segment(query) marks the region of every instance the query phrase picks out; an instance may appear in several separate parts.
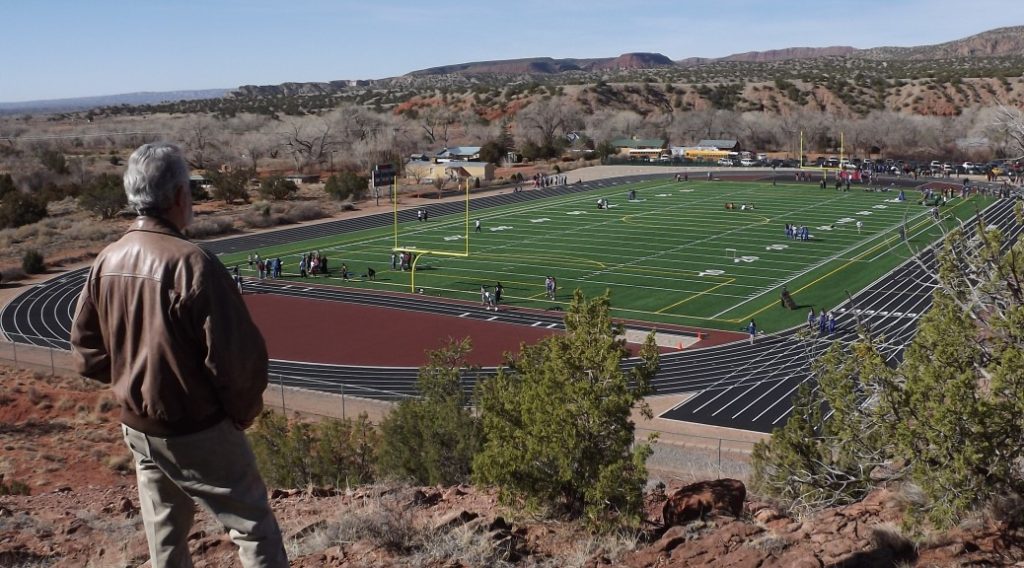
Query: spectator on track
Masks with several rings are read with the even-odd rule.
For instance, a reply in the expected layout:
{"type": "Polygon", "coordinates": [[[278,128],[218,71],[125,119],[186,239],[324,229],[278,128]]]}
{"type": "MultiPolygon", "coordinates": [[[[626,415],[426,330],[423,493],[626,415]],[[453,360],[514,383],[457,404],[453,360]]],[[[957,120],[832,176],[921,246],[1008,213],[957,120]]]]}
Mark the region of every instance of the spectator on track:
{"type": "Polygon", "coordinates": [[[757,327],[755,322],[752,318],[749,323],[747,327],[747,331],[749,335],[749,343],[753,345],[757,332],[757,327]]]}

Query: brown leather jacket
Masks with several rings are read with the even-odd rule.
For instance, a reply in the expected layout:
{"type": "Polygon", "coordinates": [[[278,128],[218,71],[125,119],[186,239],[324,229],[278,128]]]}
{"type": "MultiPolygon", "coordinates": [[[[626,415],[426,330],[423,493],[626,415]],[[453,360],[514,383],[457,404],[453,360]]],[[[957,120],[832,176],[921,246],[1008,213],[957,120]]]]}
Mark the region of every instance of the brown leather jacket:
{"type": "Polygon", "coordinates": [[[239,424],[249,424],[262,410],[262,395],[267,383],[268,356],[263,338],[253,322],[229,273],[217,259],[185,238],[173,225],[156,217],[139,217],[121,239],[105,248],[96,259],[79,300],[71,332],[71,342],[77,369],[84,376],[110,384],[122,410],[121,421],[130,427],[154,436],[172,436],[197,432],[228,418],[239,424]]]}

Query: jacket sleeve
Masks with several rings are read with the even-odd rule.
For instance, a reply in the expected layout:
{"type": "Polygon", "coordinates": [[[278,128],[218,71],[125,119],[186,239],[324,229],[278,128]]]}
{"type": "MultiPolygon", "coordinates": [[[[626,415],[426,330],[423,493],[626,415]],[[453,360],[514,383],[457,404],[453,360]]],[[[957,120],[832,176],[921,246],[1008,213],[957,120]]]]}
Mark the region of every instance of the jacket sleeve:
{"type": "Polygon", "coordinates": [[[76,371],[83,376],[105,383],[111,383],[111,370],[110,355],[107,349],[101,329],[100,318],[95,305],[91,289],[93,285],[92,272],[90,272],[79,298],[71,330],[70,339],[73,359],[76,371]]]}
{"type": "Polygon", "coordinates": [[[210,378],[226,413],[233,420],[240,423],[250,422],[258,416],[263,408],[262,395],[268,380],[268,355],[263,337],[250,316],[248,310],[227,271],[218,261],[213,260],[204,266],[202,284],[191,302],[190,310],[195,316],[204,355],[203,365],[210,378]]]}

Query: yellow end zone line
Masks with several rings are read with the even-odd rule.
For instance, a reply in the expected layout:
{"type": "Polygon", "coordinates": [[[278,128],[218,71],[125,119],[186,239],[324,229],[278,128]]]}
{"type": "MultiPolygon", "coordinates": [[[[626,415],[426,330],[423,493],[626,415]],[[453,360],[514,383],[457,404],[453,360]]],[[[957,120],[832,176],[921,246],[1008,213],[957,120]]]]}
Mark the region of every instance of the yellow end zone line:
{"type": "Polygon", "coordinates": [[[655,313],[659,314],[697,298],[705,294],[707,294],[720,287],[730,284],[736,280],[732,278],[728,278],[727,280],[700,292],[692,295],[680,301],[658,310],[655,313]]]}
{"type": "MultiPolygon", "coordinates": [[[[857,262],[863,257],[886,245],[890,242],[890,238],[859,254],[835,269],[799,288],[793,293],[798,293],[803,291],[838,272],[844,270],[848,267],[857,262]]],[[[772,302],[760,309],[753,312],[748,316],[730,320],[724,320],[733,323],[741,323],[748,320],[773,307],[776,302],[772,302]]],[[[962,201],[958,205],[952,206],[953,210],[971,201],[974,196],[962,201]]],[[[929,222],[928,218],[925,218],[910,229],[913,230],[920,226],[929,222]]]]}

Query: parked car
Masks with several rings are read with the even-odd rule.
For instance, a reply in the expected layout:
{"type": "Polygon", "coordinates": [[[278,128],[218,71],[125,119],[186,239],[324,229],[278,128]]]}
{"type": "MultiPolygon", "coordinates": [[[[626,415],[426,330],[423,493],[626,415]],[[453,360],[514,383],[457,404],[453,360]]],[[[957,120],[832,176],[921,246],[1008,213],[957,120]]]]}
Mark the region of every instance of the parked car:
{"type": "Polygon", "coordinates": [[[720,158],[717,163],[720,166],[733,166],[733,160],[729,158],[720,158]]]}
{"type": "Polygon", "coordinates": [[[743,159],[741,160],[740,161],[740,165],[744,167],[752,167],[758,165],[758,161],[757,160],[749,159],[743,159]]]}

